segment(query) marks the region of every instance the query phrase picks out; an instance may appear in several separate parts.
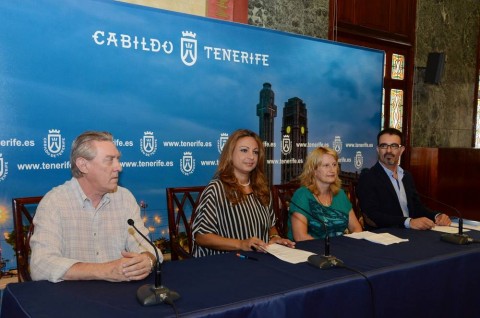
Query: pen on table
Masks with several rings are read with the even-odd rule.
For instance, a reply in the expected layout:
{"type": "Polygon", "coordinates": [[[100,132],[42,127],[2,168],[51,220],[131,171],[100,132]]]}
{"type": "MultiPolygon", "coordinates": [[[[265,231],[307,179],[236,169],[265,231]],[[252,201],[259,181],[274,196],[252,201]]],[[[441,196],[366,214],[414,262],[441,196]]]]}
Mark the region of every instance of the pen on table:
{"type": "Polygon", "coordinates": [[[244,255],[240,254],[241,253],[236,253],[236,256],[242,259],[247,259],[257,261],[259,260],[257,258],[244,255]]]}

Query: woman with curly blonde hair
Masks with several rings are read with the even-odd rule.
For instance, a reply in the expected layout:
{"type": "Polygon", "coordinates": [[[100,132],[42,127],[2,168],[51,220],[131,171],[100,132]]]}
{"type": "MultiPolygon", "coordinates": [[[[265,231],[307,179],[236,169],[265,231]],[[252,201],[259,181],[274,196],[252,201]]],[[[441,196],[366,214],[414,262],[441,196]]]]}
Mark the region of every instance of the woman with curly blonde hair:
{"type": "Polygon", "coordinates": [[[300,176],[301,187],[295,193],[290,203],[289,214],[289,230],[288,237],[293,240],[298,241],[320,238],[325,238],[326,233],[329,237],[343,235],[345,231],[354,232],[362,231],[362,228],[354,212],[350,201],[341,187],[341,182],[339,176],[338,154],[333,150],[326,147],[318,147],[311,152],[307,157],[303,171],[300,176]]]}

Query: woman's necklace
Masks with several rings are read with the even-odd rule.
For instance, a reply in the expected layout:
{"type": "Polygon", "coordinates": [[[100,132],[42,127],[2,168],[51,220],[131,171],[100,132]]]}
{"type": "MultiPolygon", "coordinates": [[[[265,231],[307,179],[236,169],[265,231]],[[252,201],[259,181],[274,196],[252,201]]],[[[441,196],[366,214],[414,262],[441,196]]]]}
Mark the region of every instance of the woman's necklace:
{"type": "Polygon", "coordinates": [[[240,184],[241,186],[246,187],[250,185],[250,178],[246,184],[243,184],[239,182],[239,186],[240,184]]]}
{"type": "Polygon", "coordinates": [[[332,202],[332,194],[333,193],[329,192],[329,196],[327,200],[328,201],[325,201],[321,200],[320,195],[316,195],[316,197],[320,204],[324,205],[325,206],[330,206],[332,202]]]}

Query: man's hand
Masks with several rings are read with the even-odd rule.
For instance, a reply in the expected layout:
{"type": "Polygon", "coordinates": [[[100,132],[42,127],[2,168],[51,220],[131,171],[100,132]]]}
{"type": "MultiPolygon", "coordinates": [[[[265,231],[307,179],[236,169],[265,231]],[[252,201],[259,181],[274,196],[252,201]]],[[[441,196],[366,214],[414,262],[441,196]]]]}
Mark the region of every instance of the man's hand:
{"type": "Polygon", "coordinates": [[[431,220],[425,217],[419,217],[421,218],[410,219],[410,227],[411,229],[422,230],[427,230],[432,229],[435,225],[435,223],[431,220]]]}
{"type": "Polygon", "coordinates": [[[72,265],[62,278],[65,280],[104,280],[114,282],[130,281],[143,279],[148,276],[151,271],[151,263],[149,255],[122,251],[121,258],[105,263],[85,263],[79,262],[72,265]]]}
{"type": "Polygon", "coordinates": [[[435,224],[441,226],[450,226],[451,222],[451,220],[448,216],[448,215],[442,213],[438,215],[437,215],[435,219],[435,224]]]}
{"type": "Polygon", "coordinates": [[[125,277],[129,280],[142,280],[150,274],[152,269],[150,257],[146,254],[141,254],[129,252],[122,251],[122,272],[125,277]]]}

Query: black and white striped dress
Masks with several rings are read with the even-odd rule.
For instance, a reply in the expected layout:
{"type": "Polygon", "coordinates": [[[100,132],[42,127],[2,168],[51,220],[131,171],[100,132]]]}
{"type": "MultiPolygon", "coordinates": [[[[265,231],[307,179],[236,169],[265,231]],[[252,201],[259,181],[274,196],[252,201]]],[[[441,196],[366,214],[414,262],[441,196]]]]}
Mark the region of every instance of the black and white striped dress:
{"type": "MultiPolygon", "coordinates": [[[[269,230],[275,223],[275,218],[271,199],[268,207],[262,205],[254,194],[249,194],[246,200],[242,201],[236,205],[232,205],[226,197],[224,186],[219,179],[213,179],[207,186],[202,194],[202,197],[197,208],[197,215],[192,226],[192,234],[194,238],[196,234],[208,234],[212,233],[227,238],[233,238],[242,240],[247,239],[252,237],[256,237],[268,242],[269,230]]],[[[196,257],[225,253],[226,251],[210,249],[197,245],[194,241],[193,248],[193,255],[196,257]]]]}

